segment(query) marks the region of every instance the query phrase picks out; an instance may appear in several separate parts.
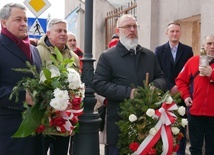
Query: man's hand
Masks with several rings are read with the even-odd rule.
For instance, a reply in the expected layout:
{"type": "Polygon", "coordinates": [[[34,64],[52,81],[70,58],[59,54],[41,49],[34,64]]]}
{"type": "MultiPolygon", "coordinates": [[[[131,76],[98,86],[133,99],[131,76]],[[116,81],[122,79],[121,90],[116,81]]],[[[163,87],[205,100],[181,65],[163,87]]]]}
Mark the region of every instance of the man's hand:
{"type": "Polygon", "coordinates": [[[184,101],[187,107],[193,106],[192,105],[192,101],[191,97],[187,97],[184,101]]]}
{"type": "Polygon", "coordinates": [[[211,66],[199,66],[200,75],[201,74],[203,74],[205,76],[210,77],[212,73],[213,70],[212,70],[211,66]]]}
{"type": "Polygon", "coordinates": [[[179,93],[178,88],[175,84],[171,89],[170,92],[170,94],[174,95],[178,93],[179,93]]]}
{"type": "Polygon", "coordinates": [[[136,89],[132,89],[130,95],[130,99],[134,99],[134,94],[136,89]]]}
{"type": "Polygon", "coordinates": [[[32,99],[32,97],[29,91],[27,89],[26,92],[26,100],[25,98],[26,103],[30,105],[34,105],[34,103],[32,99]]]}

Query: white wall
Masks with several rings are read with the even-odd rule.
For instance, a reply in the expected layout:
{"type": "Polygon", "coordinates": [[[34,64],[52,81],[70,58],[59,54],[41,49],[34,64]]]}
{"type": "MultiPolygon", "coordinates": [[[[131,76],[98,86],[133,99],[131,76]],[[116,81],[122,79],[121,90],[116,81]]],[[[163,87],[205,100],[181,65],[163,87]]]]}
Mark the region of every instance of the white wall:
{"type": "MultiPolygon", "coordinates": [[[[156,47],[168,41],[168,39],[165,34],[167,25],[171,22],[176,21],[182,21],[182,33],[181,41],[185,44],[191,45],[193,43],[192,38],[194,38],[194,35],[198,36],[200,41],[206,35],[214,32],[213,8],[214,4],[214,0],[136,0],[137,4],[137,21],[140,26],[139,33],[139,42],[141,45],[154,51],[155,47],[156,47]],[[190,20],[194,19],[195,15],[199,17],[201,21],[201,30],[200,34],[192,34],[193,28],[189,24],[192,22],[185,23],[186,19],[190,20]]],[[[105,0],[94,0],[94,5],[93,42],[93,54],[97,61],[99,56],[105,49],[105,19],[107,12],[114,10],[114,8],[105,0]]],[[[74,6],[80,4],[80,0],[65,0],[66,4],[67,13],[76,7],[74,6]]],[[[80,23],[80,32],[84,33],[84,25],[80,23]]],[[[84,41],[83,38],[81,38],[81,41],[84,41]]]]}

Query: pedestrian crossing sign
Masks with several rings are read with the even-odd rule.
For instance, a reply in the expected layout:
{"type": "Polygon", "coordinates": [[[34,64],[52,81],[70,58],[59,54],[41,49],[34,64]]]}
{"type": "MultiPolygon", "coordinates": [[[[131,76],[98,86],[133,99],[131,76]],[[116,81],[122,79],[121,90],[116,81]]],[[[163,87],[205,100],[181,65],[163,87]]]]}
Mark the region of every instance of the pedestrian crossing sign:
{"type": "Polygon", "coordinates": [[[45,34],[46,34],[47,19],[39,18],[28,18],[28,34],[30,38],[36,38],[38,39],[45,34]]]}

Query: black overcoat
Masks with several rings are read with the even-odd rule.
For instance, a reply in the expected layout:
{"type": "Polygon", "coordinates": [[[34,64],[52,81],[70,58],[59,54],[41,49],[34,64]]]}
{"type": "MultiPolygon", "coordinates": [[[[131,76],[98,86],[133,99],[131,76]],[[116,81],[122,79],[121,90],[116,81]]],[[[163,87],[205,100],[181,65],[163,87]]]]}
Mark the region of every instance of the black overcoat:
{"type": "Polygon", "coordinates": [[[146,73],[149,73],[149,83],[153,82],[155,86],[161,89],[166,90],[166,80],[164,75],[159,66],[155,56],[153,52],[149,50],[138,45],[136,49],[137,52],[136,55],[131,53],[119,42],[115,47],[109,49],[100,55],[99,61],[98,61],[94,77],[93,84],[95,91],[106,98],[108,102],[107,119],[107,143],[113,145],[117,144],[119,129],[115,122],[119,121],[119,109],[120,111],[119,104],[125,99],[130,98],[130,93],[133,85],[136,87],[140,86],[143,87],[143,82],[146,78],[146,73]]]}

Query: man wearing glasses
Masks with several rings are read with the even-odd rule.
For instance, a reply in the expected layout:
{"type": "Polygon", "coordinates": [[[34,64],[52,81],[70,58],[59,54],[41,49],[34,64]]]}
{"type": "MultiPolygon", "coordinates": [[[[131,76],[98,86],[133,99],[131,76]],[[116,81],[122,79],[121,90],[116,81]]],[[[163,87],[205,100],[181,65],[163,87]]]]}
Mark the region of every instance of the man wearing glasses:
{"type": "Polygon", "coordinates": [[[93,85],[95,90],[97,94],[104,96],[108,100],[107,109],[107,143],[109,147],[109,155],[120,155],[120,148],[117,147],[118,140],[119,128],[116,123],[119,121],[120,103],[124,101],[124,99],[134,98],[134,93],[135,89],[139,86],[143,87],[144,85],[143,81],[147,80],[146,79],[146,73],[150,74],[149,75],[148,83],[153,83],[155,87],[165,90],[166,88],[166,79],[157,62],[154,53],[148,49],[144,48],[138,44],[138,27],[136,19],[132,15],[126,14],[118,18],[116,32],[117,30],[120,40],[115,47],[108,49],[100,55],[96,69],[93,81],[93,85]]]}

